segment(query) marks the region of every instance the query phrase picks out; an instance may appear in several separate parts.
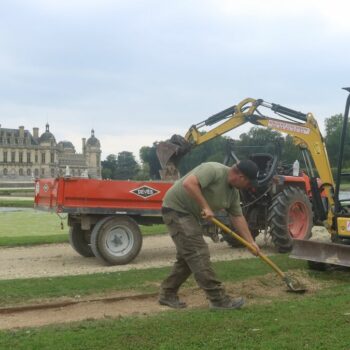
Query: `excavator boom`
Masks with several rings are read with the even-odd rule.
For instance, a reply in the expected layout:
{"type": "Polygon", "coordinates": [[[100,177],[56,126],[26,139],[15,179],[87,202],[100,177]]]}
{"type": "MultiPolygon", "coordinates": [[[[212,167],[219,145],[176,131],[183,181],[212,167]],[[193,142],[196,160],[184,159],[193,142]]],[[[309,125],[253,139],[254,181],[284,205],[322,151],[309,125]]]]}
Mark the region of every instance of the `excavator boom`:
{"type": "MultiPolygon", "coordinates": [[[[195,125],[191,126],[185,136],[174,135],[170,140],[158,144],[157,153],[162,169],[162,179],[175,179],[179,176],[177,166],[181,158],[193,148],[216,137],[236,128],[248,122],[293,136],[293,143],[298,146],[302,152],[307,169],[310,174],[310,183],[312,194],[312,201],[314,210],[329,232],[333,240],[338,240],[345,244],[350,238],[350,207],[345,209],[338,197],[343,153],[350,103],[350,94],[349,94],[345,110],[344,123],[342,130],[340,159],[338,166],[337,187],[335,185],[325,144],[316,120],[311,113],[305,114],[283,106],[258,99],[246,98],[238,104],[218,113],[195,125]],[[261,113],[258,108],[266,108],[277,114],[280,118],[271,118],[261,113]],[[323,205],[320,192],[323,188],[327,198],[327,205],[323,205]],[[202,132],[201,127],[217,125],[208,131],[202,132]],[[315,168],[322,183],[322,189],[318,186],[315,168]]],[[[350,247],[340,244],[300,240],[295,242],[291,256],[316,262],[329,263],[346,266],[350,266],[350,247]]],[[[347,92],[350,92],[350,88],[346,88],[347,92]]]]}

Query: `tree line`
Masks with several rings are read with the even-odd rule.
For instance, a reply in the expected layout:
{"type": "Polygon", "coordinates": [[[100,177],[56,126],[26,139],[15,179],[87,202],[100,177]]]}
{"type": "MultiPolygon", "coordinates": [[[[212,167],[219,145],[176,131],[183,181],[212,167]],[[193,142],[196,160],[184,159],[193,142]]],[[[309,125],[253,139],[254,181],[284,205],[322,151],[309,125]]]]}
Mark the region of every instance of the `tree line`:
{"type": "MultiPolygon", "coordinates": [[[[267,128],[257,127],[253,127],[246,133],[242,133],[237,140],[233,140],[226,136],[220,136],[194,148],[187,154],[182,159],[178,165],[181,175],[185,174],[196,166],[204,162],[213,161],[223,163],[227,155],[233,150],[239,159],[248,158],[251,153],[270,153],[274,154],[279,151],[282,165],[291,166],[296,159],[302,162],[302,158],[299,148],[293,144],[293,137],[283,135],[279,132],[267,128]]],[[[125,180],[129,179],[138,180],[156,180],[160,179],[159,171],[160,166],[156,152],[156,142],[151,146],[144,146],[140,148],[139,155],[141,162],[137,162],[133,153],[128,151],[123,151],[116,154],[110,154],[102,163],[102,178],[107,179],[116,179],[125,180]]],[[[336,167],[338,160],[340,138],[343,118],[342,114],[338,114],[325,119],[325,141],[332,168],[336,167]]],[[[348,136],[345,145],[343,166],[350,169],[350,127],[347,131],[348,136]]]]}

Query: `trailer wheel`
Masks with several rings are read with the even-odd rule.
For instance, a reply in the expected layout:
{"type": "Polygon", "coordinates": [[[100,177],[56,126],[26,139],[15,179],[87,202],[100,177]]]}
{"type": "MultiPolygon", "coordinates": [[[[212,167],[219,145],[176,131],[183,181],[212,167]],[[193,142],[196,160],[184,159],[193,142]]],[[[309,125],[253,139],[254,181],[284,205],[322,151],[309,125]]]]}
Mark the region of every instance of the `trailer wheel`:
{"type": "Polygon", "coordinates": [[[293,243],[293,239],[309,239],[311,236],[311,232],[313,221],[313,215],[311,203],[305,193],[300,189],[292,186],[288,186],[274,198],[271,206],[269,209],[268,222],[273,243],[274,243],[280,253],[283,253],[291,251],[293,243]]]}
{"type": "Polygon", "coordinates": [[[80,224],[75,224],[70,227],[69,232],[69,240],[70,244],[74,250],[82,256],[85,257],[92,257],[95,255],[94,254],[91,248],[90,239],[91,235],[91,231],[86,230],[82,230],[80,224]]]}
{"type": "Polygon", "coordinates": [[[92,232],[91,239],[91,247],[94,255],[108,265],[120,265],[130,263],[138,254],[142,245],[142,236],[138,225],[132,218],[125,216],[109,216],[99,221],[95,226],[92,232]]]}

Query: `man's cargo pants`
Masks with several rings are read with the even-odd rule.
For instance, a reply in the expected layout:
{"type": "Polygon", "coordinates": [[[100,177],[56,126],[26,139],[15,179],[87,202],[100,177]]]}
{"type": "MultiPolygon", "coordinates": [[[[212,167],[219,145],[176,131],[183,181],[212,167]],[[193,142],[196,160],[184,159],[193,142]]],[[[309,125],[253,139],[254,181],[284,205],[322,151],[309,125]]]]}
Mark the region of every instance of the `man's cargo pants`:
{"type": "Polygon", "coordinates": [[[161,295],[168,296],[172,296],[176,295],[180,287],[192,273],[197,283],[205,292],[208,299],[215,302],[223,299],[225,292],[221,282],[217,278],[211,264],[208,246],[204,239],[201,227],[197,219],[193,216],[189,214],[180,213],[176,211],[166,208],[162,210],[164,222],[168,228],[171,237],[175,244],[177,253],[176,256],[176,261],[170,274],[161,284],[161,295]]]}

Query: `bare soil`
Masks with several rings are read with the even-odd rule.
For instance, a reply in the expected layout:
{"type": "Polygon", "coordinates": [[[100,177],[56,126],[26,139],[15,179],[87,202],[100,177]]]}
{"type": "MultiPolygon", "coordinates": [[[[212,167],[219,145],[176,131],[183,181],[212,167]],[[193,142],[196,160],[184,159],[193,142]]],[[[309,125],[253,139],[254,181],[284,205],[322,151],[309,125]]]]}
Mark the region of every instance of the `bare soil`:
{"type": "MultiPolygon", "coordinates": [[[[123,266],[103,266],[96,258],[84,258],[80,256],[67,244],[62,244],[0,249],[0,279],[11,279],[85,274],[148,268],[155,267],[169,266],[173,263],[175,256],[174,246],[168,235],[146,236],[140,255],[131,263],[123,266]]],[[[132,291],[125,291],[110,294],[93,296],[86,298],[59,298],[54,301],[40,300],[34,305],[21,305],[16,308],[0,308],[0,329],[8,329],[32,327],[94,319],[114,318],[137,315],[137,316],[148,315],[170,310],[158,304],[156,295],[139,295],[132,291]]],[[[272,273],[263,277],[254,278],[238,283],[225,285],[228,293],[233,296],[244,296],[246,300],[246,307],[256,303],[266,303],[285,298],[300,298],[304,296],[286,292],[286,284],[278,277],[272,273]]],[[[225,243],[214,243],[208,240],[213,261],[231,260],[251,257],[250,253],[244,248],[231,248],[225,243]]],[[[181,291],[181,297],[186,301],[190,308],[208,308],[208,303],[203,292],[197,288],[188,288],[181,291]]],[[[309,289],[306,295],[312,293],[324,286],[320,283],[310,279],[304,272],[298,272],[295,277],[309,289]]],[[[271,243],[264,241],[263,237],[258,237],[258,244],[263,247],[264,253],[269,254],[274,251],[271,243]]],[[[321,239],[327,239],[328,235],[323,228],[314,228],[314,237],[321,239]]]]}
{"type": "MultiPolygon", "coordinates": [[[[168,307],[159,305],[157,301],[157,295],[153,294],[136,294],[130,290],[101,296],[77,299],[63,299],[53,304],[43,301],[35,305],[31,305],[29,311],[22,307],[11,308],[7,309],[0,309],[0,329],[10,329],[45,326],[48,325],[96,319],[120,318],[130,316],[144,316],[171,310],[168,307]]],[[[241,296],[245,297],[246,303],[244,307],[250,308],[250,305],[259,304],[270,303],[276,300],[303,298],[306,295],[311,294],[324,287],[325,283],[321,283],[312,279],[300,270],[293,275],[302,283],[307,287],[308,291],[303,295],[286,292],[287,288],[283,281],[273,273],[261,277],[249,279],[242,282],[230,284],[226,284],[226,289],[229,294],[234,297],[241,296]]],[[[203,292],[198,288],[189,288],[181,290],[180,298],[185,301],[190,309],[204,308],[208,308],[208,303],[203,292]]]]}

